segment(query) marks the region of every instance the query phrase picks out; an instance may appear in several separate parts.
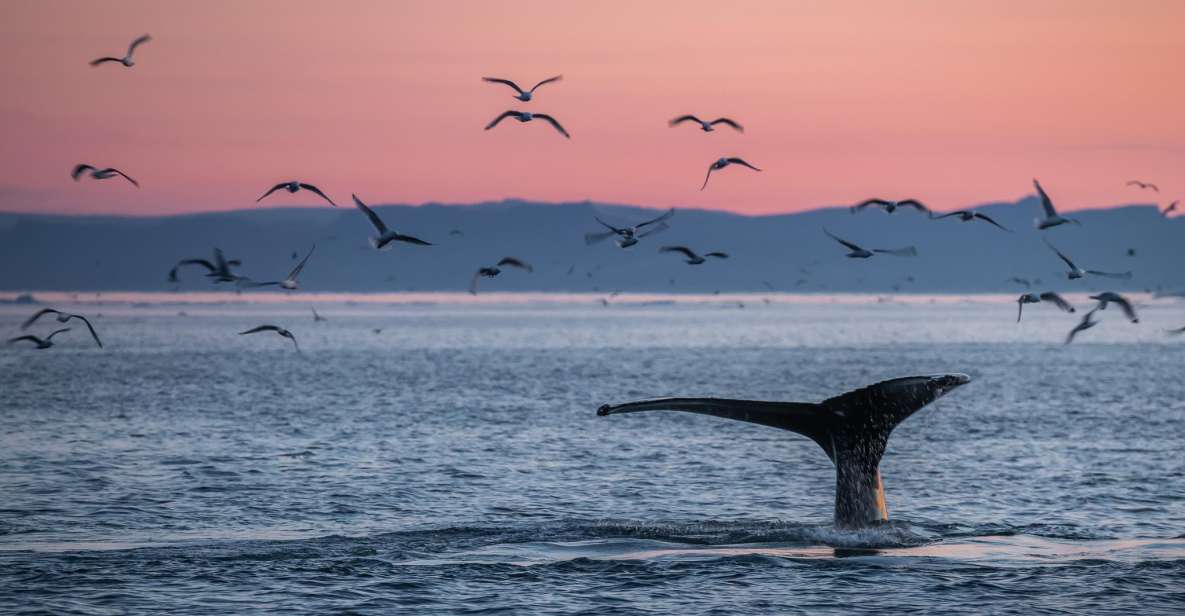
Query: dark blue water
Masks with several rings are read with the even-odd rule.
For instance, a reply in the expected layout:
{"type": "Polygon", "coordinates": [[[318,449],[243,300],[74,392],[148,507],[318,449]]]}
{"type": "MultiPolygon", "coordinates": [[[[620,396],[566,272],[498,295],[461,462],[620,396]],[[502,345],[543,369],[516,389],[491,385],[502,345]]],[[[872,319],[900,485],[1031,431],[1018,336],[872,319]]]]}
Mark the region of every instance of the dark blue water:
{"type": "MultiPolygon", "coordinates": [[[[0,611],[57,614],[307,612],[393,613],[806,614],[875,611],[942,613],[1169,614],[1185,608],[1185,342],[1161,331],[1185,323],[1181,304],[1148,305],[1138,326],[1111,314],[1067,348],[1060,341],[1077,316],[1035,309],[1017,326],[1012,304],[889,305],[750,304],[745,310],[720,306],[319,306],[331,321],[313,324],[305,306],[231,306],[168,308],[88,307],[108,348],[100,352],[75,330],[48,351],[7,348],[0,352],[0,611]],[[882,467],[893,524],[872,531],[840,532],[831,528],[834,473],[825,454],[806,438],[758,426],[671,412],[597,418],[600,404],[672,394],[815,401],[892,376],[963,371],[975,380],[913,417],[895,431],[882,467]],[[239,337],[234,333],[266,321],[288,326],[299,336],[303,356],[279,337],[239,337]]],[[[3,308],[0,327],[12,333],[27,310],[3,308]]]]}

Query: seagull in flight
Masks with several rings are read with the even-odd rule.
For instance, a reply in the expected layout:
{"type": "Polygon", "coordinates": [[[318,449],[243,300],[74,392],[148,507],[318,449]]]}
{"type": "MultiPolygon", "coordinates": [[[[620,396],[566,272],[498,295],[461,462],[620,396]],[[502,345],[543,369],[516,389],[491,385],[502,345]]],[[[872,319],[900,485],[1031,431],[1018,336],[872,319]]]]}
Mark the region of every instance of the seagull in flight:
{"type": "Polygon", "coordinates": [[[1092,318],[1098,309],[1096,308],[1086,313],[1079,323],[1069,333],[1065,341],[1065,344],[1070,344],[1078,333],[1091,328],[1098,324],[1100,322],[1092,318]]]}
{"type": "Polygon", "coordinates": [[[1031,282],[1027,279],[1019,277],[1013,277],[1008,280],[1014,282],[1027,288],[1031,288],[1031,282]]]}
{"type": "Polygon", "coordinates": [[[103,180],[118,176],[122,177],[136,187],[140,187],[139,183],[134,179],[116,168],[98,168],[89,164],[78,164],[73,169],[71,173],[72,179],[77,182],[85,175],[97,180],[103,180]]]}
{"type": "Polygon", "coordinates": [[[1117,304],[1132,323],[1138,323],[1139,319],[1132,305],[1129,300],[1117,293],[1111,292],[1105,292],[1089,297],[1098,302],[1098,310],[1106,310],[1107,306],[1111,303],[1117,304]]]}
{"type": "Polygon", "coordinates": [[[503,267],[514,267],[525,270],[528,272],[533,272],[533,267],[527,263],[514,257],[504,257],[493,266],[481,267],[473,276],[469,290],[470,294],[477,295],[478,280],[483,277],[493,278],[501,274],[503,267]]]}
{"type": "Polygon", "coordinates": [[[570,139],[570,135],[557,120],[547,114],[507,110],[497,117],[486,126],[484,130],[489,130],[493,128],[506,118],[513,117],[522,123],[526,123],[536,119],[540,119],[546,121],[565,137],[570,139]]]}
{"type": "Polygon", "coordinates": [[[663,253],[672,252],[680,253],[686,257],[686,263],[690,265],[699,265],[705,263],[707,258],[713,258],[726,259],[730,257],[727,253],[716,251],[707,253],[701,256],[685,246],[663,246],[658,250],[663,253]]]}
{"type": "Polygon", "coordinates": [[[331,204],[332,206],[337,207],[335,203],[317,187],[314,185],[293,180],[293,181],[282,182],[275,185],[255,201],[258,203],[276,191],[283,189],[292,195],[302,189],[313,193],[319,196],[331,204]]]}
{"type": "Polygon", "coordinates": [[[297,352],[300,353],[300,349],[295,337],[289,330],[273,325],[264,324],[239,333],[239,335],[245,335],[269,331],[274,332],[282,337],[291,340],[297,352]]]}
{"type": "Polygon", "coordinates": [[[926,206],[916,199],[906,199],[898,201],[892,201],[873,197],[851,207],[850,210],[853,214],[870,206],[876,206],[882,208],[886,213],[891,214],[898,208],[911,207],[920,212],[929,214],[930,210],[926,206]]]}
{"type": "Polygon", "coordinates": [[[660,232],[670,227],[664,222],[674,215],[674,208],[671,209],[659,216],[630,227],[616,227],[607,223],[596,217],[597,222],[606,227],[608,231],[585,234],[586,244],[591,245],[614,235],[618,236],[617,245],[622,248],[628,248],[638,243],[639,239],[660,232]],[[648,229],[644,227],[655,225],[648,229]]]}
{"type": "Polygon", "coordinates": [[[518,93],[513,97],[523,102],[528,102],[532,100],[534,92],[540,86],[562,80],[562,75],[558,75],[541,81],[528,90],[524,90],[511,80],[499,78],[487,77],[481,78],[484,82],[501,84],[506,85],[513,89],[518,93]]]}
{"type": "Polygon", "coordinates": [[[701,187],[701,191],[705,189],[708,182],[711,176],[712,172],[723,169],[732,164],[737,164],[759,172],[762,170],[737,157],[728,157],[726,158],[721,158],[711,164],[709,168],[703,184],[701,187]]]}
{"type": "Polygon", "coordinates": [[[99,348],[103,348],[103,345],[91,323],[87,318],[81,315],[62,312],[52,308],[43,308],[21,324],[20,329],[25,330],[37,321],[41,317],[48,314],[54,314],[58,323],[66,323],[73,319],[77,319],[81,321],[85,324],[93,338],[99,348]]]}
{"type": "Polygon", "coordinates": [[[208,270],[207,277],[213,278],[215,283],[226,282],[238,282],[243,278],[232,273],[229,268],[241,266],[241,260],[226,260],[220,249],[214,248],[214,263],[204,259],[185,259],[178,262],[169,272],[168,281],[172,283],[180,282],[177,276],[179,268],[189,265],[200,265],[208,270]]]}
{"type": "Polygon", "coordinates": [[[1094,270],[1084,270],[1075,265],[1067,256],[1062,253],[1046,239],[1045,242],[1069,268],[1067,275],[1068,279],[1073,280],[1083,278],[1086,274],[1103,277],[1118,279],[1129,279],[1133,276],[1131,272],[1115,273],[1111,273],[1094,270]]]}
{"type": "Polygon", "coordinates": [[[9,339],[8,344],[13,344],[22,341],[28,341],[32,342],[36,345],[35,349],[47,349],[53,346],[52,338],[58,334],[70,331],[70,328],[62,328],[51,333],[43,339],[34,335],[26,335],[9,339]]]}
{"type": "Polygon", "coordinates": [[[320,315],[317,312],[315,308],[311,308],[312,313],[314,322],[324,322],[328,320],[328,319],[320,315]]]}
{"type": "Polygon", "coordinates": [[[1069,313],[1073,313],[1077,310],[1057,293],[1051,292],[1047,292],[1039,294],[1033,293],[1028,293],[1020,295],[1017,301],[1018,305],[1018,315],[1017,322],[1020,323],[1023,305],[1033,303],[1039,303],[1043,301],[1051,302],[1060,309],[1069,313]]]}
{"type": "Polygon", "coordinates": [[[1185,327],[1181,327],[1176,329],[1166,330],[1166,333],[1173,335],[1178,335],[1185,334],[1185,327]]]}
{"type": "Polygon", "coordinates": [[[694,115],[683,115],[669,121],[669,127],[675,127],[680,124],[688,121],[698,123],[702,132],[713,132],[716,124],[722,124],[730,127],[743,134],[744,128],[738,122],[726,117],[722,117],[709,121],[702,120],[694,115]]]}
{"type": "Polygon", "coordinates": [[[1001,225],[988,216],[979,212],[975,212],[967,210],[957,210],[942,215],[936,216],[931,215],[931,218],[935,220],[951,217],[958,217],[960,221],[967,222],[979,219],[991,224],[996,227],[1007,232],[1012,231],[1001,225]]]}
{"type": "Polygon", "coordinates": [[[1126,183],[1127,186],[1136,186],[1140,189],[1150,189],[1155,192],[1159,192],[1158,186],[1152,183],[1143,182],[1138,180],[1131,180],[1126,183]]]}
{"type": "Polygon", "coordinates": [[[134,40],[130,45],[125,56],[121,58],[113,57],[101,57],[90,62],[90,66],[98,66],[105,63],[114,62],[120,63],[125,67],[130,68],[134,66],[133,55],[137,47],[152,40],[149,34],[145,34],[134,40]]]}
{"type": "Polygon", "coordinates": [[[918,255],[915,247],[911,246],[898,249],[877,249],[867,250],[851,242],[842,239],[834,235],[826,229],[824,229],[825,234],[832,239],[847,247],[850,251],[846,256],[850,258],[869,258],[873,256],[877,253],[887,254],[895,256],[910,257],[918,255]]]}
{"type": "Polygon", "coordinates": [[[1171,213],[1177,210],[1179,200],[1174,200],[1163,210],[1160,212],[1162,216],[1167,217],[1171,213]]]}
{"type": "Polygon", "coordinates": [[[359,199],[356,195],[352,195],[354,203],[367,217],[380,235],[370,238],[370,243],[376,250],[382,250],[388,247],[393,242],[397,241],[431,247],[431,243],[409,235],[403,235],[389,229],[377,214],[359,199]]]}
{"type": "Polygon", "coordinates": [[[299,288],[297,278],[303,269],[308,260],[315,250],[315,243],[303,259],[295,266],[284,280],[259,283],[247,282],[247,286],[255,287],[270,286],[277,285],[286,290],[293,291],[299,288]]]}
{"type": "Polygon", "coordinates": [[[1058,214],[1051,200],[1035,177],[1033,183],[1038,193],[1044,213],[1044,218],[1037,220],[1037,229],[1042,230],[1068,223],[1081,224],[1078,220],[1062,216],[1058,214]]]}

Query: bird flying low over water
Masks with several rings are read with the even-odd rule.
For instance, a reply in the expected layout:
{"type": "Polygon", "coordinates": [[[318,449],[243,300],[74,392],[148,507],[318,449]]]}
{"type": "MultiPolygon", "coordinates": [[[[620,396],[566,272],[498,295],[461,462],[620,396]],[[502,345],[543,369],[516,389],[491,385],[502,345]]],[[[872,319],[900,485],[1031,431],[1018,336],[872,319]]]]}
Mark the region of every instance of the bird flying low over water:
{"type": "Polygon", "coordinates": [[[898,201],[892,201],[873,197],[851,207],[850,210],[853,214],[870,206],[876,206],[882,208],[886,213],[891,214],[898,208],[910,207],[920,212],[929,214],[930,210],[926,206],[916,199],[906,199],[898,201]]]}
{"type": "Polygon", "coordinates": [[[1011,230],[1001,225],[988,216],[979,212],[975,212],[966,210],[959,210],[936,216],[931,215],[932,219],[937,220],[952,217],[958,217],[961,222],[968,222],[978,219],[987,222],[1004,231],[1011,232],[1011,230]]]}
{"type": "Polygon", "coordinates": [[[386,248],[393,242],[397,241],[431,247],[431,243],[409,235],[403,235],[389,229],[377,214],[359,199],[356,195],[352,195],[355,206],[364,213],[380,235],[370,238],[370,243],[376,250],[382,250],[386,248]]]}
{"type": "Polygon", "coordinates": [[[140,187],[139,183],[134,179],[116,168],[98,168],[89,164],[78,164],[72,169],[71,176],[74,181],[79,181],[83,175],[87,175],[93,179],[98,180],[103,180],[118,176],[122,177],[136,187],[140,187]]]}
{"type": "Polygon", "coordinates": [[[1093,318],[1098,309],[1097,308],[1091,310],[1085,314],[1079,323],[1069,332],[1065,341],[1065,344],[1070,344],[1079,333],[1093,327],[1100,322],[1093,318]]]}
{"type": "Polygon", "coordinates": [[[292,341],[294,347],[298,353],[301,352],[295,336],[288,330],[275,325],[265,324],[239,333],[239,335],[245,335],[269,331],[274,332],[279,335],[292,341]]]}
{"type": "Polygon", "coordinates": [[[1067,256],[1062,253],[1046,239],[1045,242],[1069,268],[1069,270],[1066,275],[1071,280],[1079,279],[1088,274],[1095,276],[1126,280],[1132,277],[1132,272],[1114,273],[1105,272],[1094,270],[1085,270],[1075,265],[1067,256]]]}
{"type": "Polygon", "coordinates": [[[597,222],[606,227],[609,231],[585,234],[586,244],[594,244],[614,235],[618,236],[617,245],[622,248],[628,248],[638,243],[639,239],[662,231],[670,227],[664,222],[674,215],[674,207],[657,217],[630,227],[616,227],[607,223],[596,217],[597,222]]]}
{"type": "Polygon", "coordinates": [[[43,308],[21,324],[20,329],[25,330],[33,324],[44,315],[51,314],[55,315],[56,319],[59,323],[66,323],[72,319],[76,319],[81,321],[85,324],[93,338],[99,348],[103,348],[103,345],[91,323],[87,318],[81,315],[62,312],[52,308],[43,308]]]}
{"type": "Polygon", "coordinates": [[[1027,279],[1019,277],[1013,277],[1008,280],[1014,282],[1027,288],[1031,288],[1031,282],[1027,279]]]}
{"type": "Polygon", "coordinates": [[[330,203],[333,207],[337,207],[335,203],[323,192],[319,188],[314,185],[293,180],[292,181],[282,182],[277,184],[271,188],[256,200],[257,203],[278,190],[285,190],[292,195],[302,189],[314,193],[330,203]]]}
{"type": "Polygon", "coordinates": [[[483,277],[492,278],[498,276],[502,272],[501,268],[509,266],[525,270],[528,272],[533,272],[533,267],[529,264],[521,260],[514,257],[504,257],[493,266],[481,267],[473,276],[469,290],[470,294],[477,295],[478,280],[483,277]]]}
{"type": "Polygon", "coordinates": [[[663,246],[658,251],[664,253],[672,252],[681,254],[686,257],[686,263],[690,265],[699,265],[705,263],[707,258],[727,259],[730,256],[726,253],[717,251],[707,253],[701,256],[685,246],[663,246]]]}
{"type": "Polygon", "coordinates": [[[1069,223],[1077,224],[1081,224],[1078,220],[1062,216],[1058,214],[1050,198],[1043,189],[1038,180],[1034,178],[1033,183],[1038,193],[1043,210],[1044,217],[1037,220],[1037,228],[1041,230],[1069,223]]]}
{"type": "Polygon", "coordinates": [[[541,81],[528,90],[523,90],[513,81],[506,79],[490,77],[482,77],[483,82],[502,84],[507,85],[513,89],[518,93],[513,97],[523,102],[528,102],[532,100],[534,92],[540,86],[562,80],[562,75],[558,75],[541,81]]]}
{"type": "Polygon", "coordinates": [[[1166,330],[1166,333],[1173,335],[1178,335],[1185,334],[1185,327],[1181,327],[1176,329],[1166,330]]]}
{"type": "Polygon", "coordinates": [[[827,236],[851,250],[846,256],[850,258],[869,258],[873,256],[877,253],[906,257],[916,256],[917,252],[916,248],[912,246],[896,249],[877,249],[867,250],[851,242],[842,239],[836,236],[824,228],[824,232],[827,236]]]}
{"type": "Polygon", "coordinates": [[[669,121],[669,127],[675,127],[684,122],[694,122],[700,124],[700,129],[704,132],[714,132],[714,125],[721,124],[731,127],[739,132],[744,132],[744,128],[738,123],[730,118],[722,117],[709,121],[702,120],[694,115],[683,115],[669,121]]]}
{"type": "Polygon", "coordinates": [[[1098,301],[1098,310],[1106,310],[1107,306],[1111,303],[1117,304],[1132,323],[1138,323],[1139,319],[1132,304],[1124,297],[1117,293],[1111,292],[1104,292],[1099,294],[1090,296],[1090,299],[1098,301]]]}
{"type": "Polygon", "coordinates": [[[1040,294],[1030,293],[1020,295],[1017,301],[1018,305],[1018,313],[1017,322],[1020,323],[1023,305],[1033,303],[1038,303],[1045,301],[1052,303],[1060,309],[1069,313],[1073,313],[1077,310],[1059,295],[1053,292],[1045,292],[1040,294]]]}
{"type": "Polygon", "coordinates": [[[284,280],[258,283],[247,281],[246,286],[254,287],[271,286],[279,286],[286,290],[297,290],[299,287],[297,278],[303,269],[305,265],[315,250],[315,243],[303,259],[295,266],[284,280]]]}
{"type": "Polygon", "coordinates": [[[36,349],[47,349],[55,345],[52,341],[53,337],[61,333],[70,331],[70,328],[64,328],[54,331],[44,338],[33,335],[26,335],[9,339],[7,344],[12,344],[23,341],[28,341],[34,343],[36,349]]]}
{"type": "Polygon", "coordinates": [[[1157,185],[1150,183],[1144,182],[1137,180],[1131,180],[1126,183],[1127,186],[1136,186],[1140,189],[1150,189],[1155,192],[1159,192],[1159,189],[1157,185]]]}
{"type": "Polygon", "coordinates": [[[328,320],[327,318],[322,316],[317,312],[315,308],[311,308],[312,313],[314,322],[324,322],[328,320]]]}
{"type": "Polygon", "coordinates": [[[704,183],[701,187],[701,191],[705,189],[708,182],[713,172],[724,168],[734,164],[740,165],[759,172],[763,170],[752,165],[738,157],[728,157],[726,158],[721,158],[711,164],[706,175],[704,183]]]}
{"type": "Polygon", "coordinates": [[[484,130],[489,130],[495,127],[504,119],[509,117],[513,117],[521,123],[526,123],[536,119],[544,120],[552,126],[566,138],[570,138],[569,134],[558,121],[551,116],[546,114],[508,110],[497,117],[486,126],[484,130]]]}
{"type": "Polygon", "coordinates": [[[90,66],[98,66],[105,63],[114,62],[118,63],[125,67],[130,68],[134,66],[133,55],[138,46],[152,40],[149,34],[145,34],[134,40],[129,46],[126,55],[121,58],[107,56],[96,59],[90,62],[90,66]]]}
{"type": "Polygon", "coordinates": [[[204,259],[184,259],[178,262],[169,272],[168,281],[172,283],[180,282],[177,276],[179,268],[189,265],[200,265],[208,270],[206,277],[213,278],[215,283],[240,281],[242,277],[231,272],[229,268],[241,266],[241,261],[237,259],[226,261],[220,249],[214,248],[214,263],[204,259]]]}
{"type": "Polygon", "coordinates": [[[1171,213],[1177,210],[1179,202],[1179,200],[1174,200],[1160,212],[1162,216],[1166,217],[1171,213]]]}

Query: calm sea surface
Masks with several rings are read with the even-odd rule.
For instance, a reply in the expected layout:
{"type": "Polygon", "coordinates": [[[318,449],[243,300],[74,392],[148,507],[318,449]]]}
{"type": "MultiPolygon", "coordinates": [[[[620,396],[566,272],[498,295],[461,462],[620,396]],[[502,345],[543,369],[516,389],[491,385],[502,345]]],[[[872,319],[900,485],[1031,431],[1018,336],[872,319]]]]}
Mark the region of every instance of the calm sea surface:
{"type": "MultiPolygon", "coordinates": [[[[749,298],[685,298],[673,305],[587,298],[554,303],[460,304],[305,303],[176,305],[156,303],[58,306],[91,314],[107,349],[97,349],[78,325],[47,351],[15,346],[0,349],[0,612],[69,614],[172,613],[810,614],[873,611],[898,613],[1121,614],[1181,613],[1185,605],[1185,341],[1163,331],[1185,325],[1185,302],[1145,300],[1139,325],[1128,323],[1114,306],[1070,347],[1061,342],[1079,317],[1032,305],[1018,326],[1014,304],[989,298],[917,298],[907,303],[749,298]],[[903,423],[892,436],[882,467],[893,524],[873,531],[832,530],[833,468],[824,453],[807,438],[759,426],[676,412],[596,417],[598,405],[677,394],[814,402],[888,377],[963,371],[975,380],[903,423]],[[275,334],[236,335],[264,322],[293,330],[303,353],[275,334]],[[313,323],[310,304],[329,320],[313,323]]],[[[34,307],[2,306],[0,331],[11,338],[34,307]]],[[[43,334],[59,326],[49,318],[30,329],[43,334]]]]}

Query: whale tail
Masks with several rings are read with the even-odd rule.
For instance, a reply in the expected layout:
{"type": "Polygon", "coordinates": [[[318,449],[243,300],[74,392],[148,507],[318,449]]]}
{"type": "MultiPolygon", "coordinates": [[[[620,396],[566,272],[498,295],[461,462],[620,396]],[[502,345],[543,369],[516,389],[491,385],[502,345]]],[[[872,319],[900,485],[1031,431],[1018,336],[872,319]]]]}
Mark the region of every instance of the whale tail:
{"type": "Polygon", "coordinates": [[[835,525],[839,528],[857,528],[870,526],[888,518],[879,468],[891,431],[902,421],[938,398],[971,381],[968,376],[961,374],[904,377],[881,382],[816,403],[756,401],[712,398],[669,398],[601,406],[598,416],[632,412],[664,410],[691,412],[749,422],[790,431],[808,437],[820,446],[836,467],[835,525]]]}

